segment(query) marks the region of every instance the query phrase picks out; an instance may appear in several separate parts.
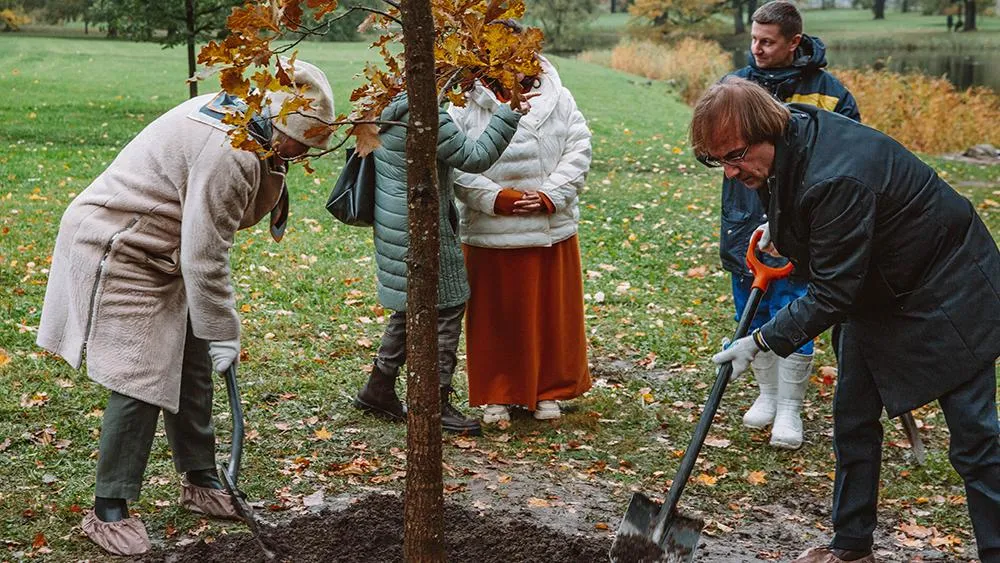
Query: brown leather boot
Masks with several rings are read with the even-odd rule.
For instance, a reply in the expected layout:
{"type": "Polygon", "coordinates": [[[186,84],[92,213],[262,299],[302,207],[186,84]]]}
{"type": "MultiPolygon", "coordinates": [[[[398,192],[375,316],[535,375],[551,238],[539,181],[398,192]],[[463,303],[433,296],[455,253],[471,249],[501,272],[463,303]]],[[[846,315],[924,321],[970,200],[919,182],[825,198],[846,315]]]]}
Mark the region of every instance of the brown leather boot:
{"type": "Polygon", "coordinates": [[[395,387],[396,375],[384,373],[375,362],[369,379],[354,399],[354,405],[359,409],[392,421],[406,421],[406,409],[396,394],[395,387]]]}
{"type": "Polygon", "coordinates": [[[481,427],[478,421],[472,418],[465,417],[455,406],[450,403],[450,395],[455,391],[449,386],[443,386],[441,389],[441,415],[442,429],[449,432],[462,434],[477,435],[481,435],[481,427]]]}

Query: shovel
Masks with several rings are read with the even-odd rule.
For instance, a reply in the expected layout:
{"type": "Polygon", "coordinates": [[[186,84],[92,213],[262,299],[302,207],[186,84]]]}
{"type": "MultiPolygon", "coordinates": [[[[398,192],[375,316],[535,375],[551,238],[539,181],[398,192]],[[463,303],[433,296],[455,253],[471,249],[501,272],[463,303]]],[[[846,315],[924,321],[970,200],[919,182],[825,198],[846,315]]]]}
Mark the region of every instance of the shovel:
{"type": "MultiPolygon", "coordinates": [[[[698,457],[733,371],[731,362],[718,367],[717,376],[690,443],[685,452],[664,504],[660,506],[641,493],[634,493],[617,532],[610,556],[612,563],[685,563],[693,560],[704,524],[702,519],[681,514],[677,509],[678,502],[698,457]]],[[[747,264],[754,276],[751,292],[732,341],[746,336],[759,304],[771,281],[787,277],[794,267],[790,263],[780,268],[769,267],[759,260],[755,251],[762,233],[758,231],[752,236],[746,255],[747,264]]]]}
{"type": "Polygon", "coordinates": [[[268,545],[262,536],[252,508],[247,502],[244,493],[240,491],[237,484],[241,462],[244,436],[244,424],[243,413],[237,383],[235,361],[225,372],[227,393],[233,421],[232,442],[230,459],[227,467],[220,467],[219,471],[227,491],[231,496],[235,510],[247,525],[261,549],[267,560],[273,560],[276,556],[276,550],[268,545]]]}

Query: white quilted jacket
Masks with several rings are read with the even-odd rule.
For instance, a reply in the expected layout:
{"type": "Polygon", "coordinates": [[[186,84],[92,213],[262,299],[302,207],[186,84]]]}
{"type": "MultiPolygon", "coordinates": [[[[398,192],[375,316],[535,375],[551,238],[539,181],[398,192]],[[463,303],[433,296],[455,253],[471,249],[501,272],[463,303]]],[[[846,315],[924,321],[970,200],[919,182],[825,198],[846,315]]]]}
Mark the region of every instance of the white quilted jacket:
{"type": "MultiPolygon", "coordinates": [[[[579,216],[578,191],[583,187],[591,160],[591,133],[570,92],[563,87],[556,71],[548,61],[542,58],[541,86],[535,90],[541,94],[531,100],[531,111],[521,119],[511,143],[494,165],[482,174],[459,173],[454,181],[461,219],[461,239],[463,243],[481,247],[508,248],[551,246],[576,234],[579,216]],[[556,213],[508,216],[494,214],[494,205],[498,194],[505,187],[523,191],[538,190],[544,193],[555,205],[556,213]]],[[[479,84],[470,94],[466,108],[452,107],[449,111],[458,127],[471,137],[476,138],[485,128],[500,103],[488,89],[479,84]]]]}

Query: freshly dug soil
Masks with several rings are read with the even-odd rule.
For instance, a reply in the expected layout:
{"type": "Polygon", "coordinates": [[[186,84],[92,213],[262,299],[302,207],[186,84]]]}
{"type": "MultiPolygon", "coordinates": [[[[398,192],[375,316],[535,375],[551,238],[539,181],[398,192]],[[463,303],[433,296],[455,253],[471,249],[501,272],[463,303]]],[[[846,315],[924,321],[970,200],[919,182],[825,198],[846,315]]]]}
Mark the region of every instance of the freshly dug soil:
{"type": "MultiPolygon", "coordinates": [[[[403,501],[394,495],[373,494],[362,498],[344,510],[323,512],[298,518],[266,532],[268,543],[280,551],[278,560],[300,563],[318,562],[385,563],[403,560],[403,501]]],[[[553,529],[527,522],[530,517],[519,518],[516,513],[490,512],[481,514],[447,503],[444,512],[446,558],[449,562],[494,563],[537,561],[573,563],[607,561],[611,542],[607,537],[571,536],[553,529]]],[[[257,542],[248,533],[220,536],[212,543],[201,542],[178,549],[150,553],[135,562],[200,563],[265,562],[264,557],[257,542]]]]}

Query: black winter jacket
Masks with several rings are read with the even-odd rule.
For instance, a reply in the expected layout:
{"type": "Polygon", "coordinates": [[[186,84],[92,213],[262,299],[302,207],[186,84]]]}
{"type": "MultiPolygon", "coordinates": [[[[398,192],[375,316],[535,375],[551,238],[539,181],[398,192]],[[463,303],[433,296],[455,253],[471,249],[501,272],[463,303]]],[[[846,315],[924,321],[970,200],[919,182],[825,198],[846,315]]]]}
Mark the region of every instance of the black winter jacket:
{"type": "MultiPolygon", "coordinates": [[[[753,57],[749,55],[749,65],[732,74],[760,84],[779,100],[785,102],[803,103],[839,113],[857,121],[861,119],[855,100],[848,90],[834,77],[823,69],[827,64],[825,57],[825,45],[817,38],[803,35],[791,67],[776,69],[762,69],[756,66],[753,57]]],[[[733,273],[747,276],[751,275],[745,264],[745,256],[750,237],[755,229],[767,220],[764,208],[756,194],[735,180],[725,179],[723,183],[720,240],[720,255],[723,267],[733,273]]],[[[795,276],[801,278],[805,276],[796,272],[795,276]]]]}
{"type": "Polygon", "coordinates": [[[790,258],[800,272],[808,272],[808,291],[763,326],[760,332],[770,347],[781,356],[787,356],[837,322],[849,322],[890,418],[929,402],[970,379],[1000,356],[1000,255],[995,240],[970,203],[912,153],[886,135],[838,115],[810,106],[791,104],[792,114],[784,137],[775,146],[774,174],[765,193],[772,239],[779,253],[790,258]]]}

